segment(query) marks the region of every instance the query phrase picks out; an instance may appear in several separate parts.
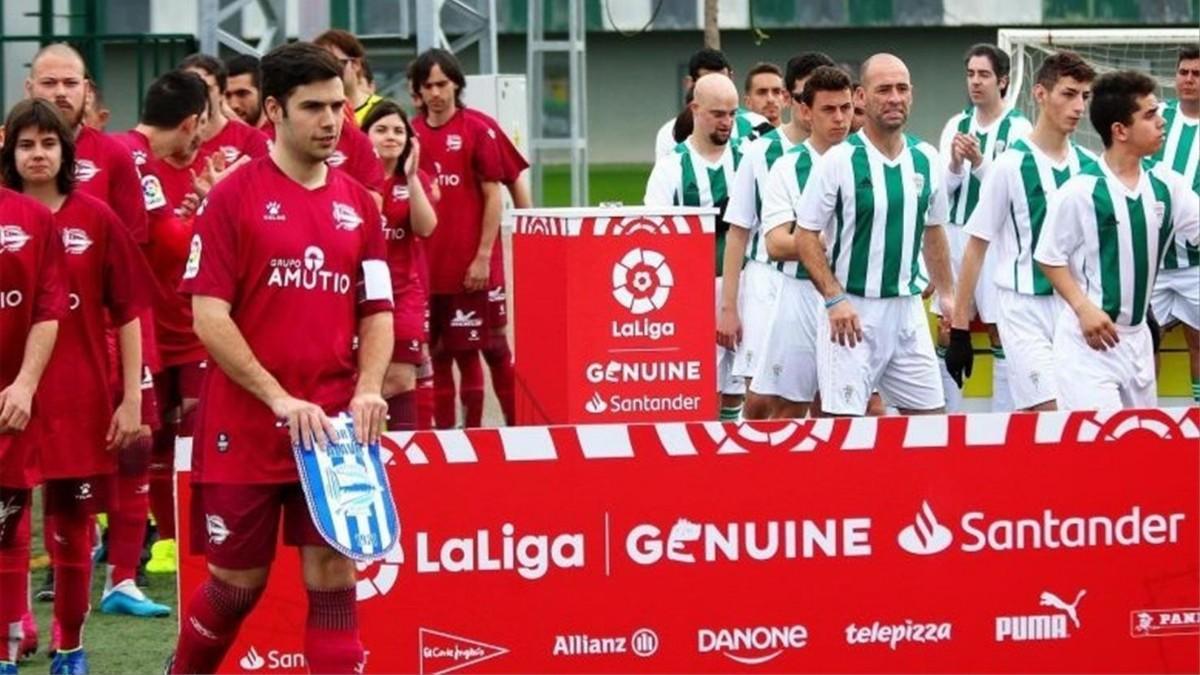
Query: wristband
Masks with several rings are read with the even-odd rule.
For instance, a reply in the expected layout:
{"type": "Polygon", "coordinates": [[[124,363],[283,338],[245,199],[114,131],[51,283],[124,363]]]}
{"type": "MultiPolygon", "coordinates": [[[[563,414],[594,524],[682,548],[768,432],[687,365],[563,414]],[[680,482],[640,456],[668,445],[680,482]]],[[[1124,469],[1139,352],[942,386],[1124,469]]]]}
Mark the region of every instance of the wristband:
{"type": "Polygon", "coordinates": [[[837,295],[832,298],[825,301],[824,305],[826,309],[829,309],[843,301],[847,299],[845,294],[842,293],[837,295]]]}

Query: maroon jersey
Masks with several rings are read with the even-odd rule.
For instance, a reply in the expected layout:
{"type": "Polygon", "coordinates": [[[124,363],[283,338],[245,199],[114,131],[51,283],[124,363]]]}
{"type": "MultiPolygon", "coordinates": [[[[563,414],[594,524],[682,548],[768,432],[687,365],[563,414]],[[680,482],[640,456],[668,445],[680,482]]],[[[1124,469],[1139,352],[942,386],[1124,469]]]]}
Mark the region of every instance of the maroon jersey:
{"type": "Polygon", "coordinates": [[[435,294],[454,294],[462,292],[466,272],[478,249],[481,235],[484,203],[481,183],[502,181],[503,170],[494,134],[479,117],[459,111],[440,127],[430,127],[425,116],[415,117],[411,123],[421,145],[421,169],[433,176],[441,191],[437,206],[438,226],[427,242],[426,250],[430,271],[430,293],[435,294]]]}
{"type": "Polygon", "coordinates": [[[60,323],[53,356],[47,367],[39,391],[42,436],[38,445],[38,467],[42,478],[55,479],[90,476],[115,471],[116,454],[105,450],[105,438],[112,414],[106,334],[106,313],[115,328],[134,320],[149,305],[152,292],[148,271],[135,243],[108,205],[89,195],[75,191],[54,215],[67,272],[70,311],[60,323]]]}
{"type": "MultiPolygon", "coordinates": [[[[0,391],[11,385],[21,370],[29,331],[36,322],[61,319],[67,314],[68,300],[60,239],[49,210],[36,201],[0,186],[0,391]]],[[[34,418],[23,432],[0,433],[0,487],[29,488],[37,481],[32,460],[38,434],[37,423],[42,416],[40,390],[34,401],[34,418]]]]}
{"type": "Polygon", "coordinates": [[[109,205],[138,244],[145,243],[148,237],[147,220],[142,198],[138,172],[127,150],[118,140],[86,126],[81,126],[76,139],[76,170],[77,188],[109,205]]]}
{"type": "MultiPolygon", "coordinates": [[[[251,162],[215,187],[199,211],[182,287],[185,293],[219,298],[231,304],[231,316],[259,361],[290,395],[316,403],[332,414],[346,409],[353,395],[357,370],[353,345],[361,317],[391,309],[391,289],[381,217],[373,199],[363,187],[340,171],[329,170],[325,186],[310,190],[290,179],[268,156],[251,162]]],[[[279,427],[269,407],[235,382],[220,368],[211,368],[204,384],[197,419],[192,468],[197,481],[215,483],[280,483],[298,480],[287,429],[279,427]]]]}
{"type": "Polygon", "coordinates": [[[507,185],[514,183],[519,177],[522,172],[529,168],[528,162],[496,120],[488,114],[473,108],[463,108],[464,112],[483,121],[493,133],[493,137],[496,141],[501,163],[502,171],[501,182],[507,185]]]}
{"type": "Polygon", "coordinates": [[[268,151],[267,137],[262,131],[235,118],[229,118],[228,122],[218,134],[202,144],[191,167],[198,173],[204,169],[207,158],[218,152],[223,156],[227,165],[235,163],[244,155],[253,159],[266,155],[268,151]]]}
{"type": "MultiPolygon", "coordinates": [[[[384,233],[387,241],[389,270],[391,275],[395,307],[395,333],[398,350],[402,342],[422,342],[426,340],[424,325],[426,308],[428,302],[427,275],[421,243],[411,228],[409,190],[407,178],[403,175],[389,177],[385,186],[383,210],[385,220],[384,233]]],[[[417,175],[427,196],[431,194],[430,179],[425,172],[418,170],[417,175]]]]}
{"type": "MultiPolygon", "coordinates": [[[[345,172],[369,190],[382,194],[385,178],[383,166],[368,135],[352,122],[344,122],[334,151],[326,160],[327,165],[345,172]]],[[[275,136],[274,126],[269,123],[262,129],[273,143],[275,136]]]]}

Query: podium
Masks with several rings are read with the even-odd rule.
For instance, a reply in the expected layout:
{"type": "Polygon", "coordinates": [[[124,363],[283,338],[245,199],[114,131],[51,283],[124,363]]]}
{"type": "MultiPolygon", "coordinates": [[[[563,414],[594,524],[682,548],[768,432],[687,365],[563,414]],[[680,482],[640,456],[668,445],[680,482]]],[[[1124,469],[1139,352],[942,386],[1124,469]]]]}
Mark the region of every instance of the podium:
{"type": "Polygon", "coordinates": [[[505,222],[513,231],[513,332],[515,344],[516,414],[521,425],[609,423],[712,420],[716,416],[714,238],[716,208],[587,207],[508,211],[505,222]]]}

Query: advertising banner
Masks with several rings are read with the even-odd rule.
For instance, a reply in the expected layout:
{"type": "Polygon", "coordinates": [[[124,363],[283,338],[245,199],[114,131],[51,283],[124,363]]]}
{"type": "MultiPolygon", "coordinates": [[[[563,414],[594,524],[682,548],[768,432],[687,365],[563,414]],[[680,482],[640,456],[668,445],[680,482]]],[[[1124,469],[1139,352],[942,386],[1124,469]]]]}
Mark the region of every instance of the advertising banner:
{"type": "MultiPolygon", "coordinates": [[[[387,437],[387,464],[401,519],[400,547],[391,558],[361,568],[357,594],[368,672],[457,672],[586,673],[635,672],[1197,672],[1200,662],[1200,408],[1158,410],[719,423],[537,427],[396,434],[387,437]]],[[[236,672],[302,671],[305,604],[296,552],[281,546],[266,593],[223,665],[236,672]]],[[[180,560],[181,598],[188,598],[205,574],[203,559],[185,555],[180,560]]],[[[179,508],[186,514],[191,493],[186,441],[179,451],[179,508]]],[[[182,517],[180,539],[187,543],[189,518],[182,517]]]]}
{"type": "Polygon", "coordinates": [[[629,207],[609,208],[518,210],[509,214],[513,228],[513,313],[518,420],[522,424],[560,424],[713,419],[718,407],[715,378],[714,209],[629,207]]]}

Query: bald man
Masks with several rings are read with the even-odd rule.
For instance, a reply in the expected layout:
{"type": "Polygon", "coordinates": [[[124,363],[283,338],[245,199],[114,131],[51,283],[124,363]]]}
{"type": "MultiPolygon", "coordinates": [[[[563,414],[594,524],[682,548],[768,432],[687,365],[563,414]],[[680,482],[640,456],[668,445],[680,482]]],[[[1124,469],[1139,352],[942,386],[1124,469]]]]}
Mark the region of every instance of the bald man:
{"type": "Polygon", "coordinates": [[[947,222],[948,206],[938,153],[930,144],[903,133],[913,101],[911,78],[904,62],[891,54],[876,54],[863,63],[856,99],[865,109],[866,124],[845,142],[829,150],[803,194],[797,212],[796,242],[802,261],[823,298],[828,320],[818,323],[817,356],[819,388],[823,413],[835,415],[864,415],[873,389],[906,414],[943,413],[946,399],[921,296],[930,279],[940,295],[943,316],[952,316],[952,283],[947,239],[942,226],[947,222]],[[925,278],[917,255],[922,255],[931,279],[925,278]]]}
{"type": "MultiPolygon", "coordinates": [[[[694,99],[690,104],[694,125],[691,135],[655,163],[646,187],[644,203],[649,206],[682,206],[715,207],[721,210],[717,220],[715,269],[716,281],[716,297],[720,299],[725,236],[728,226],[724,220],[725,209],[741,155],[737,143],[730,143],[738,107],[738,92],[732,80],[719,72],[700,77],[695,84],[694,99]]],[[[718,390],[721,396],[720,419],[729,421],[738,419],[745,390],[744,381],[732,374],[735,352],[718,345],[717,360],[718,390]]]]}

